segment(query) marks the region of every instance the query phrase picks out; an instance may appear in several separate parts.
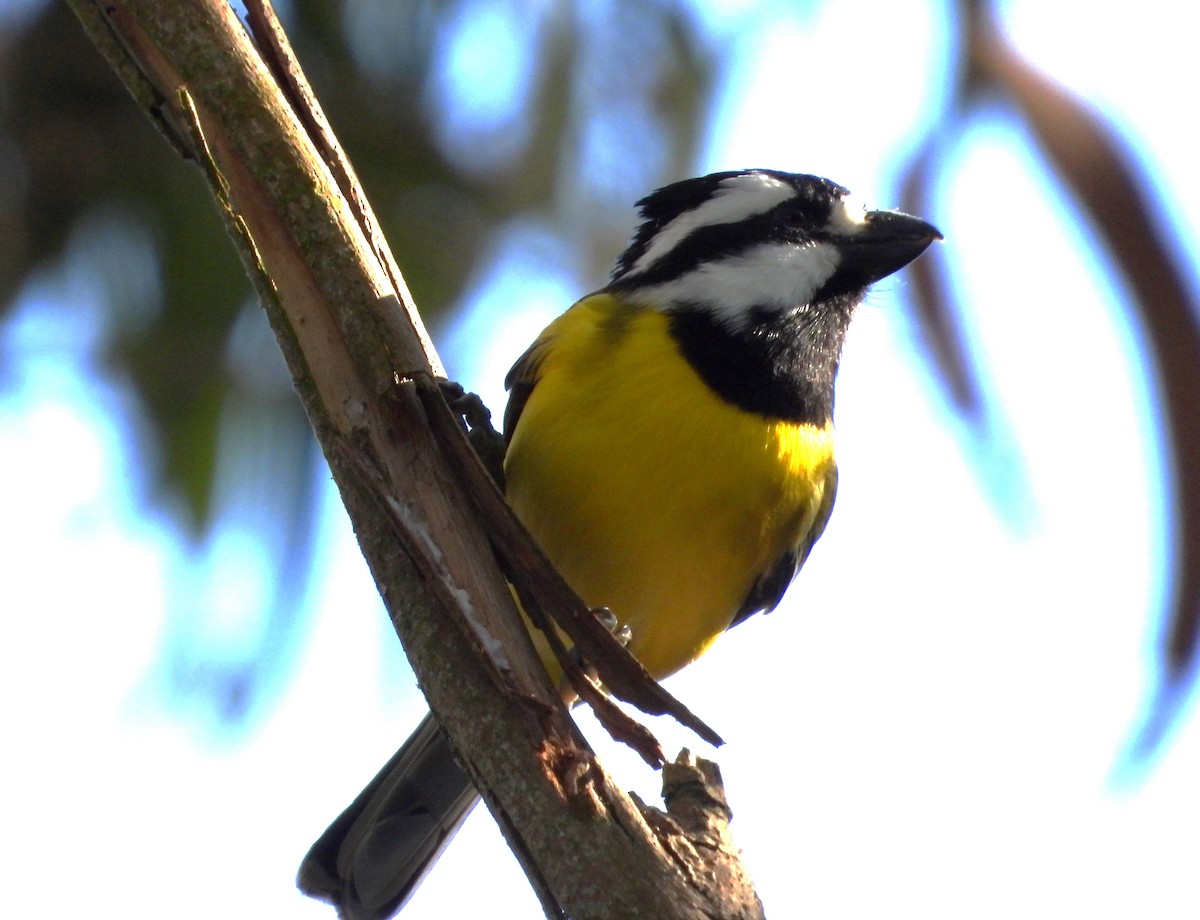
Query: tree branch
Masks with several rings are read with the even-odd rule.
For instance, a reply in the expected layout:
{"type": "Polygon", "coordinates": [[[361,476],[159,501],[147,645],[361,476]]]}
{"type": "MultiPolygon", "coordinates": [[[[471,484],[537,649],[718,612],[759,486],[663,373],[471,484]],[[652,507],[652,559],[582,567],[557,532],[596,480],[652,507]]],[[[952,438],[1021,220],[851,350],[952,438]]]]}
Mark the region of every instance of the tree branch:
{"type": "Polygon", "coordinates": [[[224,0],[70,1],[74,11],[138,103],[182,155],[200,165],[218,201],[240,256],[255,283],[355,528],[356,535],[422,688],[530,878],[548,916],[694,918],[759,916],[738,906],[758,899],[722,900],[737,873],[720,871],[716,897],[696,882],[697,875],[719,876],[712,866],[684,871],[677,855],[684,844],[697,851],[711,850],[712,822],[695,839],[661,816],[649,823],[639,806],[613,786],[562,705],[533,650],[472,499],[446,462],[419,385],[442,370],[358,185],[338,148],[264,3],[254,4],[256,31],[274,73],[224,0]],[[317,117],[297,118],[296,105],[317,117]]]}

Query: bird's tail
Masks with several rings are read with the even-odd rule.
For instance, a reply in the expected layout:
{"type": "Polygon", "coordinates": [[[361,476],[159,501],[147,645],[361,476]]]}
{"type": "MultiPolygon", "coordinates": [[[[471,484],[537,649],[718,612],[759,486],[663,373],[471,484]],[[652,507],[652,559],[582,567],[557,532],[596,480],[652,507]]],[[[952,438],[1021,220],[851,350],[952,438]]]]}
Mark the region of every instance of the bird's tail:
{"type": "Polygon", "coordinates": [[[352,803],[311,847],[300,867],[297,883],[302,892],[337,906],[339,915],[347,920],[384,920],[398,911],[409,898],[479,799],[467,773],[457,764],[447,739],[429,714],[411,736],[352,803]]]}

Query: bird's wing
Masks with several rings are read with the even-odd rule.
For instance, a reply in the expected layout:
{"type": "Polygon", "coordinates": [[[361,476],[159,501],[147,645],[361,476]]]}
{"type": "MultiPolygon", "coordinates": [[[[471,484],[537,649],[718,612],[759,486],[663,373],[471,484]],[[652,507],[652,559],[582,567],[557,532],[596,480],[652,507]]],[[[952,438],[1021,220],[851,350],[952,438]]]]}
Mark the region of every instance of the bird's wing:
{"type": "Polygon", "coordinates": [[[505,380],[505,387],[510,392],[503,419],[503,432],[506,444],[511,441],[515,428],[528,399],[540,377],[540,367],[549,349],[552,339],[553,325],[544,330],[541,334],[517,360],[507,374],[505,380]]]}
{"type": "Polygon", "coordinates": [[[758,612],[770,612],[778,605],[790,584],[802,567],[813,547],[821,536],[830,518],[836,495],[838,478],[837,469],[833,467],[827,477],[821,503],[808,532],[795,550],[789,551],[757,579],[732,622],[730,629],[758,612]]]}

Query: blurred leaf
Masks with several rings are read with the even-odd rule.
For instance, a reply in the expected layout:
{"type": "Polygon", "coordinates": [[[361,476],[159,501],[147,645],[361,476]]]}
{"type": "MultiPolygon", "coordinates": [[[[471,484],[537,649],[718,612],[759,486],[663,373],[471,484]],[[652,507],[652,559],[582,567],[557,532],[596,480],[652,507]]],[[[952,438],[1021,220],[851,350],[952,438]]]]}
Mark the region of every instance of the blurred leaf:
{"type": "MultiPolygon", "coordinates": [[[[178,157],[147,124],[63,4],[48,4],[12,48],[5,64],[11,87],[10,105],[0,129],[16,148],[26,180],[0,219],[23,244],[5,248],[0,270],[2,309],[8,309],[14,294],[30,273],[59,259],[75,226],[98,211],[116,212],[143,221],[157,247],[160,301],[142,323],[112,323],[108,360],[122,375],[128,375],[144,410],[161,465],[154,479],[183,496],[193,526],[207,523],[215,454],[216,421],[225,389],[223,353],[234,316],[250,290],[199,177],[180,167],[178,157]]],[[[122,303],[108,303],[115,318],[123,312],[122,303]]]]}
{"type": "Polygon", "coordinates": [[[1076,196],[1081,209],[1098,231],[1116,264],[1129,283],[1133,296],[1132,306],[1148,333],[1162,389],[1164,426],[1170,439],[1178,530],[1171,542],[1176,560],[1171,569],[1172,588],[1167,594],[1170,611],[1163,658],[1165,674],[1158,712],[1154,713],[1139,746],[1145,752],[1155,747],[1179,696],[1178,689],[1194,673],[1200,636],[1200,321],[1200,310],[1175,259],[1158,209],[1147,199],[1131,159],[1115,133],[1085,103],[1024,61],[994,26],[992,18],[977,3],[971,23],[969,49],[971,67],[982,83],[1000,88],[1020,110],[1053,167],[1076,196]]]}
{"type": "MultiPolygon", "coordinates": [[[[921,259],[912,264],[908,270],[913,301],[929,345],[932,360],[953,406],[967,420],[977,426],[984,409],[982,386],[963,337],[961,324],[953,309],[954,300],[947,279],[945,247],[935,246],[921,259]]],[[[913,214],[936,214],[934,198],[929,187],[929,179],[937,164],[938,149],[931,139],[907,168],[901,195],[902,208],[913,214]]]]}

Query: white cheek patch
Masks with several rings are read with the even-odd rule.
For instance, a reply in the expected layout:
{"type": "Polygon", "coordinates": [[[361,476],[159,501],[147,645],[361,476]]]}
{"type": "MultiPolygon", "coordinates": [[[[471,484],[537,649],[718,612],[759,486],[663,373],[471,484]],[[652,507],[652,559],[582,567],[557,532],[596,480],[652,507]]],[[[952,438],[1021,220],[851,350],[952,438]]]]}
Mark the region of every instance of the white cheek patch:
{"type": "Polygon", "coordinates": [[[715,262],[705,264],[675,280],[645,290],[661,307],[685,303],[705,306],[731,324],[738,325],[751,308],[785,309],[810,303],[813,297],[836,272],[841,260],[837,247],[829,243],[797,243],[771,242],[754,247],[734,256],[715,262]]]}
{"type": "Polygon", "coordinates": [[[712,197],[697,207],[680,215],[671,221],[656,235],[648,248],[637,260],[624,277],[630,277],[646,270],[665,256],[698,228],[737,222],[761,213],[766,213],[782,202],[795,196],[796,190],[789,184],[774,177],[758,173],[751,173],[725,179],[712,197]]]}
{"type": "Polygon", "coordinates": [[[834,207],[825,228],[833,234],[845,237],[854,236],[866,226],[866,219],[867,211],[862,201],[854,196],[848,195],[838,200],[834,207]]]}

